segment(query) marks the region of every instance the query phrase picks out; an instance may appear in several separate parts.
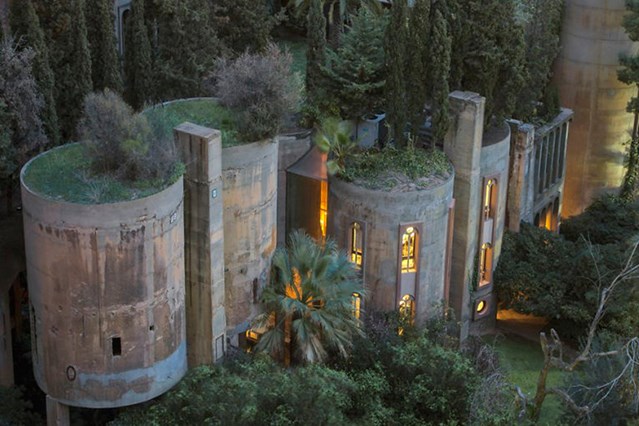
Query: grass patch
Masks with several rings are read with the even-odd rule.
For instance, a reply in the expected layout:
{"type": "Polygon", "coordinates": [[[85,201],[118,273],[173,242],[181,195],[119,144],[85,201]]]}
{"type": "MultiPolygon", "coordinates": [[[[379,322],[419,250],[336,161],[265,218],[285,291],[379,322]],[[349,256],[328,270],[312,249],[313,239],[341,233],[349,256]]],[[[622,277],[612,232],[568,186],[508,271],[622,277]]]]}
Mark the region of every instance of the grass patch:
{"type": "Polygon", "coordinates": [[[287,50],[291,53],[293,60],[291,71],[295,73],[299,73],[303,82],[306,74],[308,45],[305,39],[301,38],[297,38],[293,39],[285,39],[277,40],[276,43],[282,50],[287,50]]]}
{"type": "MultiPolygon", "coordinates": [[[[510,383],[519,386],[531,400],[535,393],[539,372],[543,364],[543,356],[539,343],[532,342],[516,336],[499,336],[493,342],[490,338],[486,343],[493,344],[510,383]]],[[[548,395],[545,400],[542,408],[539,425],[553,426],[561,424],[562,408],[560,400],[554,395],[548,395]]],[[[552,387],[561,385],[567,373],[554,369],[549,372],[547,386],[552,387]]]]}
{"type": "Polygon", "coordinates": [[[452,168],[448,159],[444,153],[438,149],[432,150],[427,150],[411,147],[403,149],[396,149],[390,145],[380,150],[370,149],[352,157],[347,163],[342,177],[359,185],[370,189],[381,190],[390,190],[395,188],[416,189],[423,189],[434,186],[449,178],[452,168]]]}
{"type": "Polygon", "coordinates": [[[27,186],[33,191],[52,199],[74,203],[85,204],[101,204],[133,200],[143,198],[159,192],[175,182],[183,174],[184,166],[180,163],[168,179],[141,180],[132,182],[119,180],[112,176],[104,175],[94,175],[90,169],[90,160],[85,154],[85,148],[80,144],[69,144],[45,153],[32,161],[25,173],[24,179],[27,186]]]}
{"type": "Polygon", "coordinates": [[[236,128],[236,123],[232,113],[227,109],[221,106],[214,99],[197,99],[170,103],[166,105],[161,105],[153,107],[145,111],[144,113],[150,122],[162,127],[163,131],[171,136],[175,127],[187,121],[195,124],[214,129],[220,130],[222,134],[222,143],[224,147],[239,145],[245,142],[239,140],[236,128]]]}

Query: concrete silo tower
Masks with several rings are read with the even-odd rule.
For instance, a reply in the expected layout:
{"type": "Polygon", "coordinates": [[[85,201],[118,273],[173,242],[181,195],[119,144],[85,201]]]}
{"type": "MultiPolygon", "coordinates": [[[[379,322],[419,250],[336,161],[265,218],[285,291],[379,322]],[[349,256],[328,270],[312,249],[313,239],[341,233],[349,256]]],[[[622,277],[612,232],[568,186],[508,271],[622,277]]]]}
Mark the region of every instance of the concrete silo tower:
{"type": "Polygon", "coordinates": [[[563,106],[573,109],[575,113],[569,136],[563,215],[570,216],[582,212],[598,195],[616,190],[620,185],[624,174],[624,144],[629,138],[629,130],[632,125],[632,115],[626,112],[626,104],[635,91],[634,87],[626,86],[617,80],[619,54],[630,54],[636,50],[636,44],[629,40],[622,26],[625,7],[625,0],[566,0],[564,21],[562,31],[562,50],[556,63],[554,81],[560,92],[560,99],[563,106]]]}

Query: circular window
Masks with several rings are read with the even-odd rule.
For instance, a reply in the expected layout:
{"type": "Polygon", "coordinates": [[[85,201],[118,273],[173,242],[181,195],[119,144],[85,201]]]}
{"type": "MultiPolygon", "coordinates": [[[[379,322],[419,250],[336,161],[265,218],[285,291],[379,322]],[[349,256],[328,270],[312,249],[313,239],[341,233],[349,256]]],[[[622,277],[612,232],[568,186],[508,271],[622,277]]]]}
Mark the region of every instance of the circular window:
{"type": "Polygon", "coordinates": [[[486,301],[482,300],[481,300],[477,303],[476,308],[476,313],[478,314],[482,314],[486,311],[487,307],[487,305],[486,301]]]}
{"type": "Polygon", "coordinates": [[[66,376],[69,381],[74,381],[76,378],[76,371],[74,367],[72,366],[68,366],[66,369],[66,376]]]}

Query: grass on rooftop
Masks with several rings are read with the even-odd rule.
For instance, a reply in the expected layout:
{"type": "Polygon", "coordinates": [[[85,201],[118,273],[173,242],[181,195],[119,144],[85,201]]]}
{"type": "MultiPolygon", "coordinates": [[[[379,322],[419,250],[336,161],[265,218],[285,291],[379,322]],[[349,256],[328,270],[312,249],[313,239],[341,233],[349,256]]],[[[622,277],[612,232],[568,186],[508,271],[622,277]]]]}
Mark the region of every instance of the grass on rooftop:
{"type": "Polygon", "coordinates": [[[235,121],[232,112],[221,106],[214,99],[196,99],[168,103],[170,104],[154,106],[148,109],[144,113],[150,121],[162,127],[164,131],[171,135],[175,127],[187,121],[202,126],[214,129],[220,130],[222,134],[222,143],[224,147],[239,145],[244,143],[238,139],[235,121]]]}
{"type": "Polygon", "coordinates": [[[50,151],[34,159],[27,169],[24,176],[26,185],[34,192],[52,199],[81,204],[101,204],[128,201],[143,198],[159,192],[175,182],[182,175],[183,167],[180,163],[173,175],[166,179],[124,181],[108,175],[94,175],[90,169],[90,161],[86,156],[84,147],[80,144],[68,144],[50,151]]]}

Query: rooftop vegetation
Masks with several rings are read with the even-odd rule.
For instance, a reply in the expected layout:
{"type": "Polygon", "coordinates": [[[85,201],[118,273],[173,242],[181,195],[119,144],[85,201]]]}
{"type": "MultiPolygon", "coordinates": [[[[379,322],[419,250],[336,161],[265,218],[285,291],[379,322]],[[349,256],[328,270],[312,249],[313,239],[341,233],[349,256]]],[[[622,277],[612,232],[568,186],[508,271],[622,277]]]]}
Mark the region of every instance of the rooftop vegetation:
{"type": "Polygon", "coordinates": [[[238,138],[235,119],[232,113],[228,109],[221,106],[217,100],[209,98],[194,99],[182,100],[154,106],[144,111],[144,113],[150,121],[162,126],[162,131],[168,135],[172,135],[175,127],[184,122],[190,122],[202,126],[220,130],[222,133],[222,139],[223,147],[234,146],[241,143],[238,138]]]}
{"type": "Polygon", "coordinates": [[[86,149],[80,144],[68,144],[48,152],[34,159],[26,170],[24,180],[29,189],[48,198],[67,202],[83,204],[97,204],[127,201],[143,198],[158,192],[175,182],[183,174],[183,166],[177,165],[172,174],[165,178],[160,178],[130,181],[124,181],[112,175],[95,175],[92,171],[86,149]]]}

